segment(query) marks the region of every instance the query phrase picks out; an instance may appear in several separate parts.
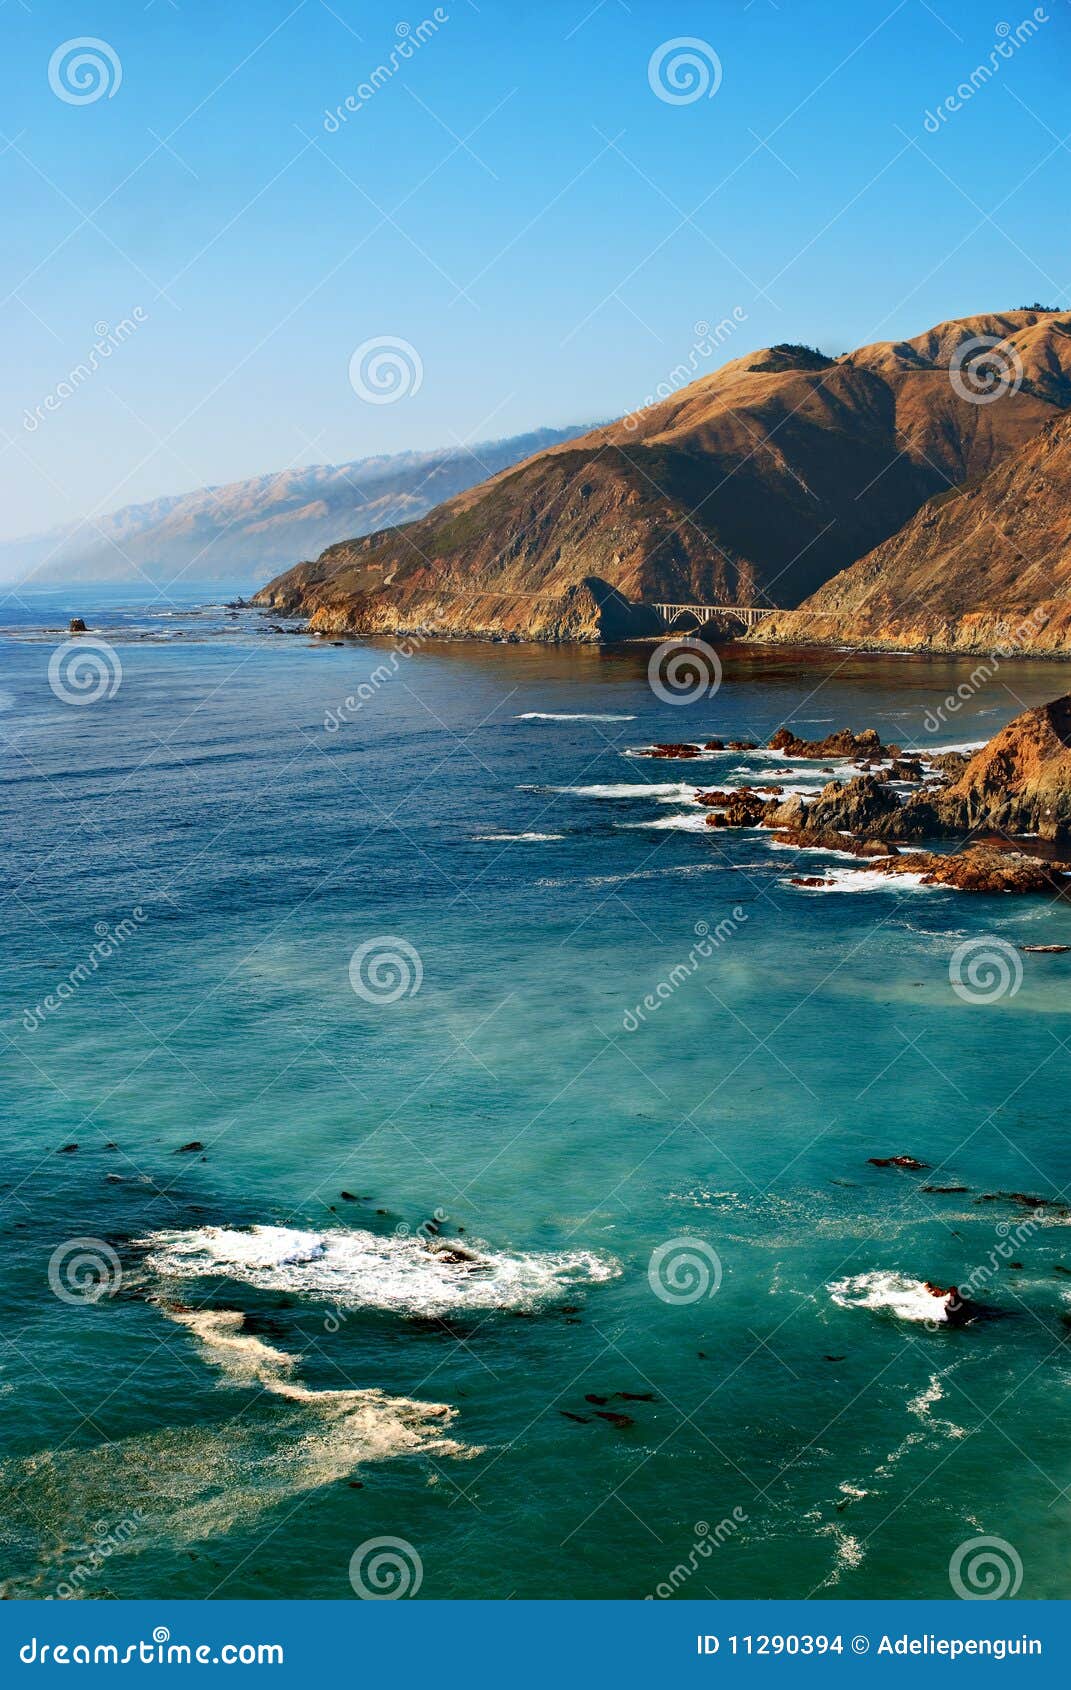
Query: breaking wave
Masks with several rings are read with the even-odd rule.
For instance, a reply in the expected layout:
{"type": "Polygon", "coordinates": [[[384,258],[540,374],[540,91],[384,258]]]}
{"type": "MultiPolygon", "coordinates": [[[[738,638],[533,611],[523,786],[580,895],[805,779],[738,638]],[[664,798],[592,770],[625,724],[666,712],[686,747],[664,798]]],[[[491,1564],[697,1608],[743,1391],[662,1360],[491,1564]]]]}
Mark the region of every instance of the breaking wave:
{"type": "Polygon", "coordinates": [[[903,1320],[931,1323],[946,1321],[947,1315],[944,1300],[930,1292],[923,1282],[895,1272],[876,1271],[847,1277],[831,1283],[828,1288],[834,1303],[841,1308],[863,1308],[890,1313],[903,1320]]]}
{"type": "Polygon", "coordinates": [[[922,873],[900,873],[888,874],[872,869],[840,869],[832,868],[824,876],[822,883],[817,886],[794,886],[791,879],[781,880],[780,885],[793,886],[794,890],[819,893],[836,891],[857,893],[867,891],[894,891],[921,888],[923,880],[922,873]]]}
{"type": "Polygon", "coordinates": [[[435,1317],[473,1309],[529,1309],[580,1284],[605,1282],[621,1273],[616,1259],[585,1250],[516,1253],[494,1251],[481,1244],[429,1243],[418,1237],[379,1236],[365,1230],[313,1232],[274,1226],[255,1226],[247,1230],[212,1227],[158,1233],[138,1242],[146,1251],[146,1266],[163,1279],[224,1278],[266,1290],[311,1296],[345,1308],[369,1308],[407,1316],[435,1317]]]}
{"type": "Polygon", "coordinates": [[[552,712],[530,711],[518,715],[515,719],[520,720],[575,721],[616,722],[636,720],[635,716],[630,714],[567,712],[552,712]]]}
{"type": "Polygon", "coordinates": [[[581,786],[552,787],[533,789],[557,794],[600,799],[637,799],[648,798],[660,800],[685,799],[693,798],[699,788],[684,782],[668,783],[633,783],[622,782],[581,786]]]}

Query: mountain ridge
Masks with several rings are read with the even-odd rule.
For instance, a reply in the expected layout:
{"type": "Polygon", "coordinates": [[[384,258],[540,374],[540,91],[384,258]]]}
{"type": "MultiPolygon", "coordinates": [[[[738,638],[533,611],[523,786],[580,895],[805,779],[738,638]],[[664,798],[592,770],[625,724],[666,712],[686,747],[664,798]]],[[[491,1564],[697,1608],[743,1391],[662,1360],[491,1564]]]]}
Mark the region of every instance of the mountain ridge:
{"type": "Polygon", "coordinates": [[[591,426],[572,425],[557,429],[545,428],[475,445],[371,456],[341,464],[302,466],[127,505],[101,518],[62,525],[43,534],[0,542],[0,579],[30,586],[148,579],[165,586],[168,573],[186,575],[200,563],[193,580],[259,583],[270,570],[291,561],[300,550],[322,548],[336,540],[413,519],[473,483],[591,426]]]}
{"type": "Polygon", "coordinates": [[[795,606],[895,533],[933,496],[982,475],[1026,444],[1071,400],[1071,314],[1032,309],[947,320],[911,340],[876,342],[831,360],[805,347],[783,345],[745,354],[641,411],[551,447],[455,496],[418,521],[340,543],[267,583],[256,602],[310,618],[313,629],[387,634],[431,627],[443,634],[589,640],[656,631],[649,611],[627,611],[657,601],[795,606]],[[970,392],[988,369],[983,355],[1013,371],[996,405],[970,392]],[[577,627],[578,593],[590,614],[577,627]]]}

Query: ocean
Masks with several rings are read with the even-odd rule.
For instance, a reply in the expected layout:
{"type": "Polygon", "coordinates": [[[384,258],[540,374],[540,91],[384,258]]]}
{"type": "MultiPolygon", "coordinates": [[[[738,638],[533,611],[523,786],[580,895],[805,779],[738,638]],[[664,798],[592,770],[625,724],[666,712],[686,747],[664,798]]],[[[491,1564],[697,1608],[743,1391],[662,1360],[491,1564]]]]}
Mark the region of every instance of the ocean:
{"type": "Polygon", "coordinates": [[[1023,954],[1020,944],[1071,943],[1071,912],[1041,899],[988,898],[876,879],[847,858],[781,849],[760,832],[708,829],[694,788],[768,781],[812,791],[829,775],[758,750],[667,763],[635,755],[653,741],[768,738],[783,723],[812,738],[849,725],[910,747],[972,744],[1068,683],[1060,664],[1006,663],[979,683],[974,661],[726,649],[720,689],[683,706],[651,690],[647,647],[573,648],[310,641],[224,603],[150,606],[83,592],[82,603],[29,600],[0,610],[5,920],[0,1421],[4,1593],[31,1597],[946,1597],[987,1571],[963,1545],[997,1537],[997,1569],[1027,1598],[1067,1596],[1071,1243],[1066,1197],[1070,956],[1023,954]],[[951,1328],[924,1282],[970,1285],[987,1318],[951,1328]],[[104,644],[90,676],[55,656],[72,613],[104,644]],[[989,969],[957,991],[952,957],[968,945],[989,969]],[[794,886],[792,875],[834,878],[833,889],[794,886]],[[871,1165],[912,1155],[924,1170],[871,1165]]]}

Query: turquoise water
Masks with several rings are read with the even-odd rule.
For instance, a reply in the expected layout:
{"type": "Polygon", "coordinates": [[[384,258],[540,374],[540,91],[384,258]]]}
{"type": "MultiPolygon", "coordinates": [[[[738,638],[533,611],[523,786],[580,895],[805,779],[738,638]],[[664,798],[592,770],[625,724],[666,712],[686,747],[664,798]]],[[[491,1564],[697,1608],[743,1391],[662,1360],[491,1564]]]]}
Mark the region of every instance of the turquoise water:
{"type": "Polygon", "coordinates": [[[77,708],[49,690],[50,639],[0,642],[6,833],[1,1417],[8,1595],[352,1597],[350,1557],[375,1538],[402,1539],[422,1597],[865,1596],[946,1596],[956,1547],[981,1533],[1002,1537],[1022,1559],[1024,1597],[1066,1596],[1068,1329],[1071,1241],[1064,1212],[976,1199],[1000,1191],[1061,1198],[1066,1185],[1070,957],[1022,955],[1022,985],[989,1003],[965,1001],[950,986],[949,957],[967,939],[1071,943],[1067,910],[908,887],[812,892],[785,881],[853,865],[775,850],[759,833],[713,833],[672,786],[816,776],[732,752],[692,766],[627,756],[650,741],[871,726],[905,744],[975,741],[1067,682],[1060,666],[1011,665],[931,735],[925,717],[974,667],[926,660],[735,654],[718,695],[686,709],[658,701],[646,682],[646,652],[431,645],[392,668],[388,648],[264,637],[252,618],[156,619],[74,607],[116,643],[123,677],[115,696],[77,708]],[[921,1280],[961,1283],[981,1267],[976,1295],[995,1315],[960,1331],[934,1323],[921,1280]],[[62,1245],[84,1238],[110,1293],[85,1301],[62,1245]],[[932,1165],[922,1174],[868,1166],[868,1157],[906,1153],[932,1165]],[[444,1262],[425,1246],[430,1235],[478,1258],[444,1262]],[[86,965],[104,923],[112,954],[86,965]],[[650,1266],[672,1245],[660,1296],[650,1266]]]}

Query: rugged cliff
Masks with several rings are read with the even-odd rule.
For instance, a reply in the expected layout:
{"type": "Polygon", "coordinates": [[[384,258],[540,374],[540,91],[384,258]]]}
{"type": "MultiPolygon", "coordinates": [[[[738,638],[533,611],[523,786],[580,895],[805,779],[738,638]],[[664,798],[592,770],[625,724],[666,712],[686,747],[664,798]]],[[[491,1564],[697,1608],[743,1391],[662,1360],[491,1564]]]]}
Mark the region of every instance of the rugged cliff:
{"type": "Polygon", "coordinates": [[[258,603],[308,617],[323,631],[381,632],[416,629],[543,639],[609,638],[656,629],[649,612],[629,612],[621,601],[793,605],[900,529],[932,495],[983,475],[1034,437],[1071,397],[1071,318],[1023,311],[946,323],[909,342],[879,343],[834,360],[801,346],[775,347],[737,359],[646,409],[545,452],[451,500],[418,522],[336,546],[274,580],[258,596],[258,603]],[[981,337],[997,338],[1023,373],[995,403],[977,403],[957,360],[981,337]]]}
{"type": "Polygon", "coordinates": [[[864,646],[873,648],[1000,653],[1071,653],[1071,415],[1055,420],[1022,449],[977,482],[928,502],[896,535],[818,590],[800,609],[767,619],[754,633],[757,641],[864,646]]]}

